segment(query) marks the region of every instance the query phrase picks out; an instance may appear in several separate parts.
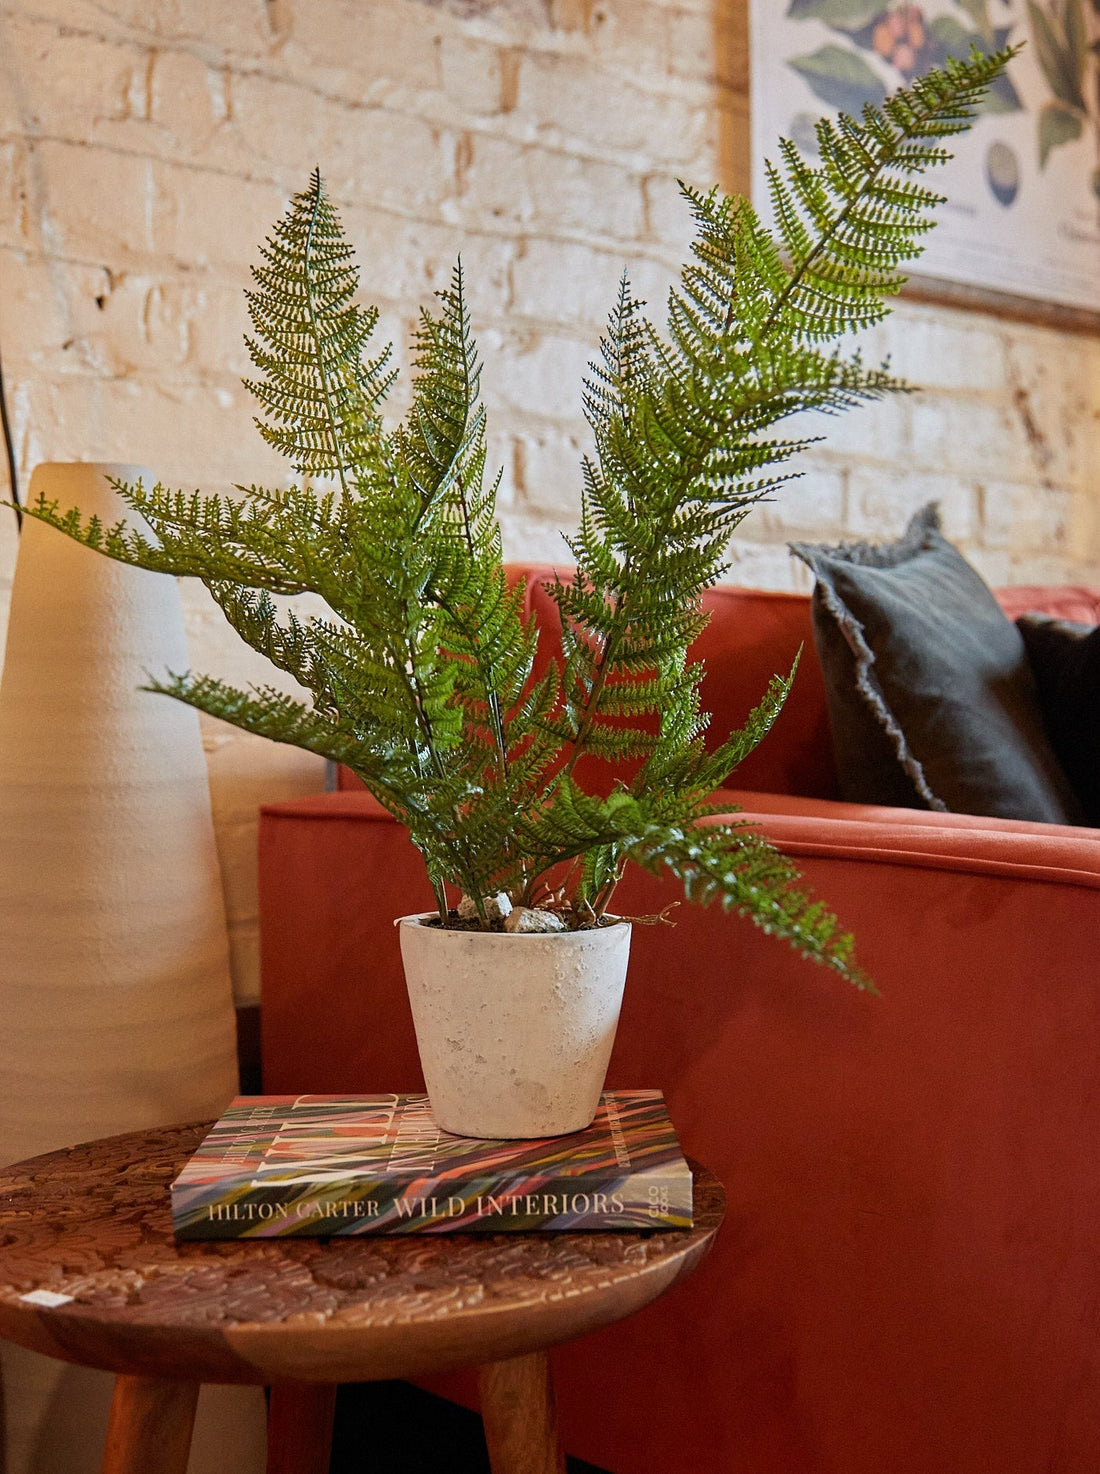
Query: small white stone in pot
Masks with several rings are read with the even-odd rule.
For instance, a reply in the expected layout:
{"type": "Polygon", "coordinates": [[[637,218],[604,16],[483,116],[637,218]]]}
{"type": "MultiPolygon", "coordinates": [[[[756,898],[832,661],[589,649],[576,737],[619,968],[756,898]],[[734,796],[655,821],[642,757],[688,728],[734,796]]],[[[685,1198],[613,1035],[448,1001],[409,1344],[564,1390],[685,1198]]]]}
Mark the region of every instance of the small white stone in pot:
{"type": "Polygon", "coordinates": [[[513,934],[532,933],[563,932],[569,929],[561,917],[553,912],[531,908],[519,907],[512,910],[503,923],[505,931],[513,934]]]}
{"type": "MultiPolygon", "coordinates": [[[[483,898],[482,905],[487,919],[491,921],[507,918],[512,911],[512,904],[506,893],[501,892],[494,896],[483,898]]],[[[477,903],[469,896],[463,893],[457,908],[459,917],[463,920],[472,920],[478,917],[477,903]]]]}

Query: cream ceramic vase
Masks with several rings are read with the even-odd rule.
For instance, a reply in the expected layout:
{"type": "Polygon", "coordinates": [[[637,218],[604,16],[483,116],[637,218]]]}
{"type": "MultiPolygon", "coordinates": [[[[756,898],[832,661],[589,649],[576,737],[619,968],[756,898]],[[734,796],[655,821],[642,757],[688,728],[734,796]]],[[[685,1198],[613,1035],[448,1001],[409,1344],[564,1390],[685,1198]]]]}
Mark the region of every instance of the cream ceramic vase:
{"type": "MultiPolygon", "coordinates": [[[[179,589],[174,578],[124,566],[90,551],[42,522],[27,517],[20,539],[0,694],[0,1159],[5,1162],[115,1132],[220,1113],[236,1090],[235,1028],[225,915],[203,749],[195,710],[140,689],[150,676],[189,667],[179,589]]],[[[28,491],[114,523],[131,515],[106,478],[152,480],[142,466],[58,463],[37,466],[28,491]]]]}
{"type": "Polygon", "coordinates": [[[554,1136],[582,1130],[593,1121],[616,1032],[628,962],[631,928],[625,921],[582,932],[511,934],[446,929],[428,924],[433,918],[410,916],[399,920],[402,957],[426,1087],[438,1126],[452,1133],[484,1138],[520,1138],[554,1136]]]}
{"type": "MultiPolygon", "coordinates": [[[[19,544],[0,693],[0,1160],[6,1162],[115,1132],[219,1115],[237,1090],[235,1026],[223,898],[197,712],[139,689],[149,675],[189,666],[177,581],[110,561],[35,519],[26,518],[19,544]]],[[[7,1474],[90,1474],[99,1467],[112,1377],[6,1345],[0,1349],[0,1378],[6,1430],[0,1461],[7,1474]]],[[[258,1474],[264,1459],[264,1407],[258,1389],[203,1389],[190,1474],[233,1468],[236,1474],[258,1474]]],[[[37,467],[28,492],[114,523],[131,515],[106,478],[152,480],[142,466],[56,463],[37,467]]]]}

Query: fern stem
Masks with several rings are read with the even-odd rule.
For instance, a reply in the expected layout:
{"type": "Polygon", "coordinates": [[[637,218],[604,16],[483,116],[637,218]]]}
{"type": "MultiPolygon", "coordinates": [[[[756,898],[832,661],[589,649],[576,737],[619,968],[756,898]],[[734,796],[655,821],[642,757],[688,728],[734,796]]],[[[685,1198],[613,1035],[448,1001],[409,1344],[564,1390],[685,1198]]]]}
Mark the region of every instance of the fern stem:
{"type": "MultiPolygon", "coordinates": [[[[479,662],[484,672],[487,702],[489,708],[498,760],[498,769],[507,790],[509,782],[509,755],[499,694],[496,688],[496,679],[492,659],[484,654],[479,662]]],[[[469,554],[472,562],[476,555],[470,520],[469,505],[464,479],[459,475],[456,479],[459,491],[463,520],[463,528],[469,554]]],[[[475,635],[473,642],[476,651],[480,647],[475,635]]]]}
{"type": "MultiPolygon", "coordinates": [[[[401,668],[401,675],[410,696],[434,772],[441,781],[446,781],[447,770],[436,744],[434,731],[426,709],[423,687],[416,671],[415,655],[410,645],[407,649],[406,666],[401,668]]],[[[451,852],[463,889],[473,900],[482,925],[488,927],[488,919],[483,903],[481,878],[473,867],[468,842],[462,841],[451,852]],[[464,858],[464,865],[459,862],[460,853],[464,858]]],[[[457,823],[461,816],[456,810],[453,816],[457,823]]]]}
{"type": "Polygon", "coordinates": [[[338,420],[334,410],[321,344],[322,340],[318,325],[313,297],[312,276],[309,268],[315,229],[323,196],[323,189],[319,169],[315,168],[313,177],[314,191],[314,200],[307,229],[303,260],[304,270],[303,274],[306,308],[313,342],[316,347],[316,363],[326,409],[332,428],[336,466],[343,495],[348,497],[348,489],[344,466],[346,458],[339,443],[338,420]]]}
{"type": "Polygon", "coordinates": [[[431,882],[433,889],[439,918],[441,925],[446,926],[449,914],[449,909],[446,898],[444,886],[440,880],[432,878],[431,882]]]}
{"type": "MultiPolygon", "coordinates": [[[[617,642],[614,635],[605,643],[594,668],[593,679],[576,733],[572,741],[572,751],[563,771],[570,778],[583,754],[584,746],[598,710],[598,704],[607,680],[609,668],[617,642]]],[[[621,278],[617,308],[620,333],[624,319],[628,316],[628,286],[625,270],[621,278]]],[[[630,419],[625,397],[620,400],[619,411],[625,432],[630,430],[630,419]]],[[[623,378],[625,366],[625,354],[617,349],[615,369],[617,378],[623,378]]],[[[618,630],[622,604],[621,598],[614,606],[615,622],[618,630]]],[[[622,570],[625,575],[630,569],[630,553],[622,570]]],[[[635,512],[632,493],[627,503],[630,511],[635,512]]],[[[582,517],[586,509],[587,494],[582,501],[582,517]]]]}
{"type": "Polygon", "coordinates": [[[626,859],[619,859],[612,874],[599,891],[596,896],[590,904],[593,915],[598,919],[603,919],[614,893],[622,879],[625,871],[626,859]]]}
{"type": "MultiPolygon", "coordinates": [[[[617,652],[619,633],[618,628],[604,643],[594,667],[592,683],[588,692],[576,733],[572,736],[570,757],[562,771],[565,777],[571,777],[579,761],[585,754],[584,749],[587,738],[598,713],[599,701],[609,676],[612,659],[617,652]]],[[[618,625],[625,600],[625,596],[614,603],[614,618],[618,625]]],[[[624,572],[630,567],[628,559],[624,572]]]]}

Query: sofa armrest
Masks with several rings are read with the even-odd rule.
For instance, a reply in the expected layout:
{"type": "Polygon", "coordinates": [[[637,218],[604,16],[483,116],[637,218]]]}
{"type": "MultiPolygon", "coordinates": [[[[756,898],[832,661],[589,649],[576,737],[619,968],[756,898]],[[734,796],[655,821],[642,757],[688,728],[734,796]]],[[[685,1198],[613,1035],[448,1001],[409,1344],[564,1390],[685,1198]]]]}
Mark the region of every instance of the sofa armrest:
{"type": "MultiPolygon", "coordinates": [[[[732,791],[730,805],[796,861],[810,887],[856,935],[861,961],[885,991],[913,977],[916,958],[898,953],[906,934],[950,972],[966,972],[971,955],[992,965],[997,956],[1034,955],[1036,946],[1059,952],[1059,966],[1091,979],[1095,965],[1088,948],[1100,942],[1100,831],[732,791]]],[[[419,1089],[421,1080],[393,919],[435,905],[422,863],[404,831],[370,795],[363,791],[330,793],[265,807],[260,822],[260,889],[264,1088],[277,1091],[355,1089],[365,1076],[385,1073],[385,1088],[419,1089]]],[[[676,928],[638,929],[631,975],[676,976],[686,964],[703,969],[703,988],[722,987],[723,970],[732,957],[795,994],[816,997],[822,983],[808,964],[740,920],[684,904],[675,909],[676,928]]],[[[624,914],[645,918],[682,899],[677,883],[631,872],[615,898],[624,914]]]]}

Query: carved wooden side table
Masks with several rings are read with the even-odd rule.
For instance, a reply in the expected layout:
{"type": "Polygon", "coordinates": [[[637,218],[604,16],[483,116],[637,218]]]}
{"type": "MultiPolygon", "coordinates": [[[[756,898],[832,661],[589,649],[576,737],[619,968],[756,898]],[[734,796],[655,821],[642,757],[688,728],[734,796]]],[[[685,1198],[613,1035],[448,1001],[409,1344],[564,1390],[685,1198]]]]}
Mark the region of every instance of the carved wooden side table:
{"type": "Polygon", "coordinates": [[[687,1275],[707,1250],[723,1218],[724,1194],[716,1179],[695,1164],[695,1229],[652,1233],[543,1233],[175,1243],[171,1231],[168,1185],[210,1127],[207,1123],[118,1136],[42,1156],[0,1171],[0,1335],[30,1349],[118,1374],[103,1463],[104,1474],[185,1474],[195,1404],[201,1382],[270,1385],[268,1474],[326,1474],[336,1387],[339,1382],[413,1377],[441,1370],[477,1365],[493,1474],[563,1474],[546,1348],[625,1317],[687,1275]]]}

